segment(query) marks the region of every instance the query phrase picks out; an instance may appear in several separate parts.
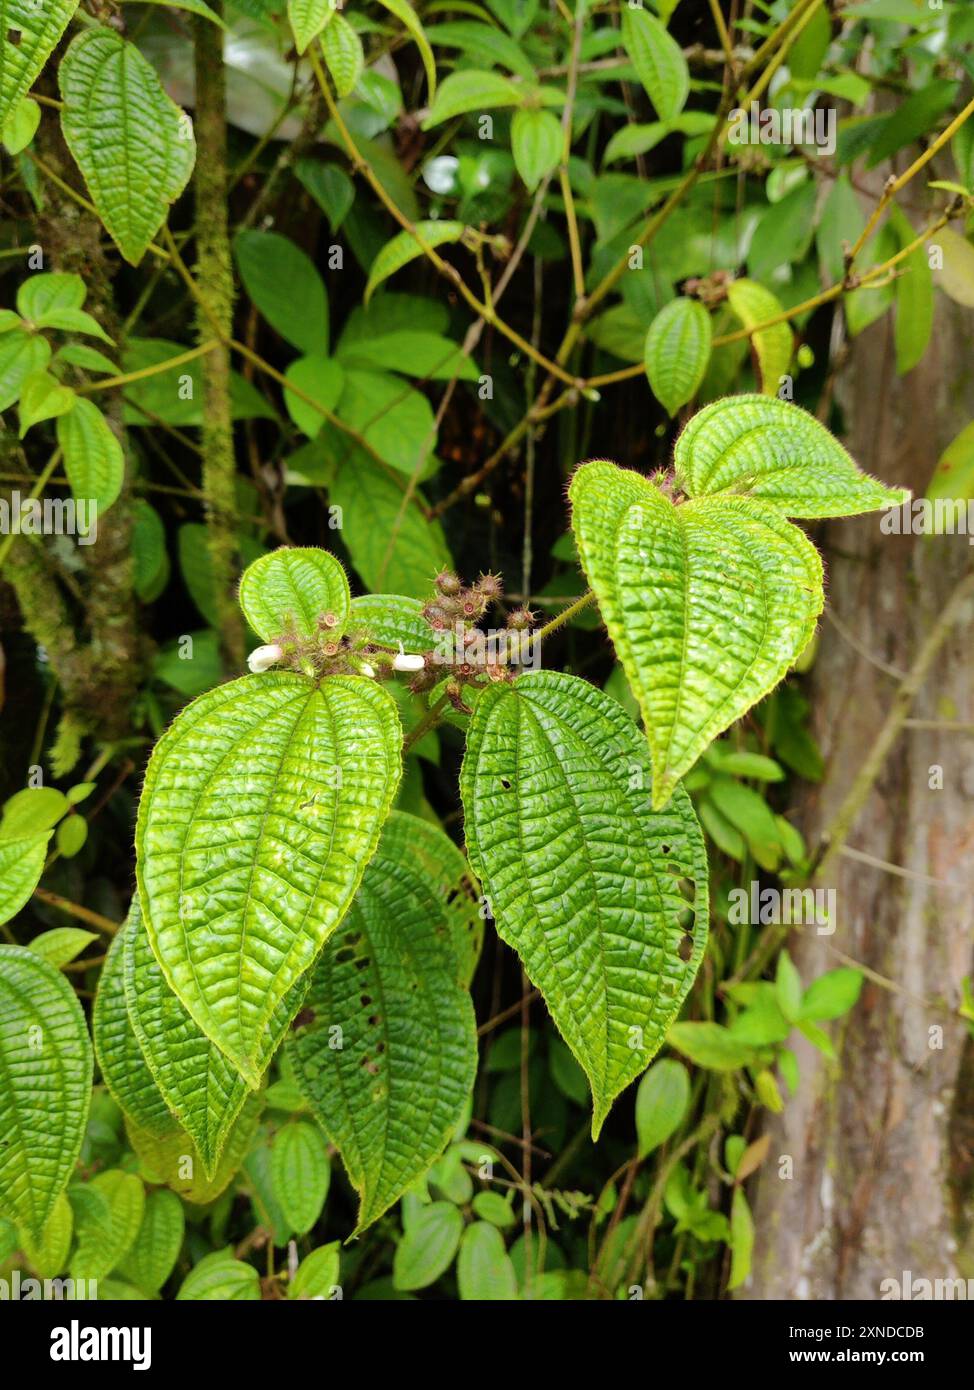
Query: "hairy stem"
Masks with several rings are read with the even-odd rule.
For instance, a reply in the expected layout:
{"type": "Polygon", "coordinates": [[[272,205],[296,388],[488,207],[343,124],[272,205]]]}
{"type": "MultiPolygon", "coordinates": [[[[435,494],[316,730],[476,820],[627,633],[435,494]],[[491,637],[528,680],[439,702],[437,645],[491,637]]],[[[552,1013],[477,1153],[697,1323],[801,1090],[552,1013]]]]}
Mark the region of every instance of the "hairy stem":
{"type": "MultiPolygon", "coordinates": [[[[230,388],[230,350],[234,297],[227,210],[225,88],[222,31],[205,18],[194,19],[197,157],[195,174],[198,278],[206,297],[207,312],[200,306],[196,319],[200,345],[209,344],[215,325],[222,342],[203,357],[202,478],[209,550],[221,649],[225,663],[232,669],[241,667],[244,657],[244,629],[233,589],[239,561],[236,528],[235,465],[230,388]]],[[[222,0],[214,0],[214,8],[222,14],[222,0]]]]}

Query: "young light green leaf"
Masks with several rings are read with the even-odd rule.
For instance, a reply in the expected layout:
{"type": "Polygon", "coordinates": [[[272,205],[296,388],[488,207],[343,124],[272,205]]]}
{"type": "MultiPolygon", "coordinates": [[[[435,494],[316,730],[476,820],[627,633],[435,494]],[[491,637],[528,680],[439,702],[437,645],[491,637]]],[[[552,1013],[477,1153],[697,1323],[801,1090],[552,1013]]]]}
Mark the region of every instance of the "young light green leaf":
{"type": "Polygon", "coordinates": [[[380,3],[402,23],[416,43],[426,74],[430,101],[434,99],[436,91],[436,76],[435,61],[424,29],[409,0],[379,0],[380,3]]]}
{"type": "Polygon", "coordinates": [[[45,0],[41,5],[28,0],[0,0],[0,125],[5,124],[21,99],[25,96],[56,46],[78,7],[78,0],[45,0]]]}
{"type": "Polygon", "coordinates": [[[56,842],[57,848],[62,857],[68,859],[72,858],[79,853],[87,841],[88,833],[88,823],[82,816],[72,815],[59,823],[56,833],[56,842]]]}
{"type": "Polygon", "coordinates": [[[28,944],[28,949],[41,956],[58,969],[74,960],[92,942],[98,939],[97,934],[76,928],[64,927],[49,930],[42,933],[28,944]]]}
{"type": "Polygon", "coordinates": [[[660,119],[664,121],[671,120],[683,110],[689,91],[689,71],[681,48],[658,19],[641,6],[636,8],[625,6],[622,10],[622,43],[660,119]]]}
{"type": "Polygon", "coordinates": [[[5,1080],[0,1092],[0,1130],[5,1140],[0,1146],[0,1213],[38,1239],[73,1171],[80,1150],[88,1112],[93,1069],[92,1051],[85,1020],[76,996],[68,981],[49,963],[28,950],[4,944],[0,946],[0,1068],[5,1080]]]}
{"type": "Polygon", "coordinates": [[[755,281],[742,278],[731,283],[728,288],[728,304],[743,326],[751,332],[750,342],[757,362],[763,394],[776,397],[783,376],[788,373],[794,348],[793,333],[786,321],[754,332],[758,326],[784,313],[783,307],[775,295],[755,281]]]}
{"type": "Polygon", "coordinates": [[[294,360],[287,368],[285,377],[302,395],[297,395],[295,390],[284,389],[284,400],[289,416],[301,431],[311,439],[315,438],[326,423],[325,412],[333,413],[342,395],[345,385],[345,375],[342,366],[337,360],[316,354],[309,354],[294,360]],[[318,409],[305,398],[309,398],[322,408],[318,409]]]}
{"type": "Polygon", "coordinates": [[[37,1241],[25,1230],[18,1233],[19,1243],[29,1263],[41,1278],[56,1278],[67,1266],[74,1226],[73,1210],[66,1194],[62,1192],[57,1199],[51,1214],[37,1241]]]}
{"type": "Polygon", "coordinates": [[[436,571],[452,562],[439,520],[428,521],[419,505],[424,499],[420,490],[415,490],[413,498],[403,512],[403,492],[368,454],[356,447],[340,465],[331,485],[329,501],[342,509],[343,524],[342,537],[347,546],[354,566],[367,588],[378,590],[386,587],[410,597],[426,596],[436,571]]]}
{"type": "Polygon", "coordinates": [[[270,672],[243,678],[209,691],[183,710],[155,748],[146,773],[136,832],[137,874],[144,919],[155,954],[170,985],[203,1030],[232,1061],[251,1086],[258,1086],[268,1059],[268,1026],[284,998],[309,968],[348,908],[387,817],[401,773],[401,730],[394,699],[370,679],[338,675],[316,684],[293,672],[270,672]]]}
{"type": "Polygon", "coordinates": [[[21,283],[18,288],[16,301],[19,314],[37,326],[43,318],[53,312],[68,309],[81,309],[86,297],[86,288],[80,275],[73,273],[43,272],[33,275],[21,283]]]}
{"type": "Polygon", "coordinates": [[[340,1267],[340,1247],[338,1241],[334,1241],[313,1251],[303,1259],[288,1287],[288,1299],[303,1300],[329,1297],[339,1287],[340,1267]]]}
{"type": "Polygon", "coordinates": [[[801,1016],[803,1020],[825,1021],[837,1018],[848,1012],[857,1002],[863,982],[862,971],[850,968],[839,968],[823,975],[813,981],[804,995],[801,1007],[801,1016]]]}
{"type": "Polygon", "coordinates": [[[514,1301],[518,1299],[517,1276],[515,1268],[506,1250],[503,1237],[496,1226],[483,1221],[475,1221],[466,1228],[461,1239],[457,1263],[457,1281],[461,1301],[514,1301]]]}
{"type": "Polygon", "coordinates": [[[337,354],[343,364],[352,368],[383,369],[426,380],[449,380],[456,376],[463,380],[476,381],[479,375],[478,369],[471,356],[464,354],[460,346],[439,334],[420,331],[403,330],[386,333],[366,340],[357,340],[339,346],[337,354]]]}
{"type": "Polygon", "coordinates": [[[974,497],[974,422],[966,426],[949,444],[939,459],[926,491],[927,500],[948,499],[966,502],[974,497]]]}
{"type": "Polygon", "coordinates": [[[226,1188],[240,1167],[251,1146],[264,1104],[263,1092],[249,1094],[227,1138],[221,1158],[212,1176],[207,1175],[191,1137],[176,1124],[168,1135],[154,1136],[140,1128],[129,1118],[126,1122],[126,1131],[131,1145],[139,1160],[139,1170],[146,1182],[166,1185],[187,1202],[204,1205],[214,1201],[226,1188]]]}
{"type": "Polygon", "coordinates": [[[245,230],[234,237],[233,249],[242,282],[252,302],[272,327],[301,352],[326,356],[328,351],[329,317],[327,294],[323,280],[310,258],[288,238],[274,232],[245,230]]]}
{"type": "Polygon", "coordinates": [[[88,1194],[103,1198],[107,1205],[108,1221],[106,1230],[100,1215],[92,1232],[94,1239],[90,1244],[86,1239],[85,1223],[79,1220],[78,1247],[69,1267],[73,1278],[102,1279],[124,1259],[137,1238],[144,1214],[145,1190],[141,1179],[135,1174],[118,1169],[97,1173],[86,1186],[88,1194]]]}
{"type": "Polygon", "coordinates": [[[411,261],[424,254],[424,246],[434,249],[441,245],[459,242],[465,230],[465,224],[457,221],[420,221],[415,224],[416,237],[409,231],[400,232],[384,245],[375,258],[370,269],[364,296],[366,304],[378,285],[411,261]]]}
{"type": "Polygon", "coordinates": [[[737,1288],[744,1283],[750,1273],[755,1233],[753,1220],[743,1188],[735,1184],[732,1199],[730,1226],[731,1242],[731,1270],[727,1287],[729,1291],[737,1288]]]}
{"type": "Polygon", "coordinates": [[[93,1030],[94,1049],[102,1079],[125,1114],[142,1130],[153,1137],[162,1138],[172,1135],[178,1127],[146,1062],[130,1018],[125,993],[125,953],[127,935],[138,927],[137,908],[133,906],[129,919],[113,939],[99,978],[93,1013],[93,1030]]]}
{"type": "Polygon", "coordinates": [[[24,835],[8,835],[0,839],[0,924],[7,922],[16,915],[31,897],[43,873],[51,831],[24,835]]]}
{"type": "Polygon", "coordinates": [[[493,25],[472,20],[456,20],[439,24],[427,31],[431,45],[458,48],[478,68],[506,67],[509,71],[532,82],[536,79],[533,65],[514,38],[493,25]]]}
{"type": "Polygon", "coordinates": [[[936,283],[954,302],[966,308],[974,307],[974,246],[963,236],[947,226],[938,231],[931,244],[940,248],[942,259],[941,266],[936,273],[936,283]]]}
{"type": "Polygon", "coordinates": [[[44,369],[51,357],[50,345],[45,337],[16,327],[0,335],[0,411],[5,411],[19,399],[25,380],[44,369]]]}
{"type": "Polygon", "coordinates": [[[642,711],[653,762],[653,806],[664,806],[679,780],[715,738],[780,681],[806,646],[823,605],[821,560],[806,536],[766,503],[728,493],[687,501],[678,507],[648,479],[600,460],[579,468],[570,485],[574,528],[582,564],[596,594],[614,646],[642,711]]]}
{"type": "Polygon", "coordinates": [[[556,169],[561,160],[563,144],[563,134],[560,122],[551,112],[538,107],[520,108],[514,115],[511,127],[512,152],[517,170],[529,191],[534,192],[542,178],[556,169]]]}
{"type": "Polygon", "coordinates": [[[667,1037],[668,1043],[697,1065],[714,1071],[734,1071],[755,1061],[755,1046],[740,1041],[726,1028],[718,1024],[709,1022],[679,1022],[670,1027],[667,1037]]]}
{"type": "Polygon", "coordinates": [[[458,1208],[449,1201],[438,1201],[422,1208],[414,1216],[395,1250],[393,1266],[393,1283],[397,1290],[410,1291],[427,1287],[436,1281],[449,1267],[455,1257],[463,1230],[463,1218],[458,1208]]]}
{"type": "Polygon", "coordinates": [[[499,73],[470,69],[450,73],[440,85],[422,127],[425,131],[458,115],[470,112],[492,112],[499,107],[521,105],[526,88],[499,73]]]}
{"type": "Polygon", "coordinates": [[[672,301],[657,314],[647,332],[644,357],[645,368],[651,389],[671,417],[696,394],[704,375],[710,355],[712,334],[710,314],[698,300],[681,297],[672,301]]]}
{"type": "MultiPolygon", "coordinates": [[[[151,949],[135,899],[123,932],[123,977],[128,1016],[146,1064],[172,1116],[192,1138],[208,1178],[215,1173],[226,1139],[246,1099],[247,1086],[216,1046],[202,1032],[166,982],[151,949]]],[[[276,1017],[273,1026],[279,1034],[288,1021],[276,1017]]]]}
{"type": "Polygon", "coordinates": [[[126,260],[136,266],[166,218],[169,206],[184,190],[195,163],[195,143],[190,119],[167,95],[154,68],[138,49],[111,29],[97,26],[77,34],[61,62],[58,76],[63,100],[61,123],[66,142],[81,171],[102,222],[126,260]]]}
{"type": "Polygon", "coordinates": [[[93,402],[84,397],[77,397],[72,409],[57,420],[57,438],[64,456],[64,465],[74,498],[95,504],[98,516],[103,516],[118,498],[124,480],[125,462],[122,447],[101,411],[93,402]]]}
{"type": "Polygon", "coordinates": [[[176,1301],[260,1301],[261,1295],[258,1274],[253,1266],[237,1259],[228,1250],[215,1252],[206,1256],[195,1265],[183,1282],[176,1296],[176,1301]]]}
{"type": "Polygon", "coordinates": [[[27,787],[15,793],[5,802],[0,827],[0,839],[5,839],[36,834],[53,827],[68,810],[71,804],[65,794],[58,789],[41,785],[36,787],[27,787]]]}
{"type": "Polygon", "coordinates": [[[364,54],[361,40],[357,32],[341,14],[336,12],[333,18],[327,25],[321,37],[321,44],[328,70],[335,84],[337,94],[340,99],[350,95],[356,86],[364,68],[364,54]]]}
{"type": "Polygon", "coordinates": [[[336,13],[336,7],[331,0],[288,0],[287,13],[298,54],[303,55],[312,41],[325,27],[336,13]]]}
{"type": "Polygon", "coordinates": [[[775,986],[778,1006],[785,1019],[792,1024],[798,1018],[802,1002],[802,988],[800,976],[787,950],[783,950],[777,960],[775,986]]]}
{"type": "Polygon", "coordinates": [[[490,900],[500,936],[517,951],[530,978],[542,993],[556,1025],[589,1079],[594,1101],[592,1132],[596,1139],[613,1101],[655,1055],[700,966],[707,934],[707,864],[703,840],[689,799],[681,788],[662,814],[649,810],[650,770],[646,743],[620,704],[575,676],[543,671],[521,675],[512,685],[490,685],[480,694],[469,727],[461,780],[468,854],[490,900]]]}
{"type": "Polygon", "coordinates": [[[32,141],[40,122],[40,106],[32,98],[23,96],[14,106],[0,127],[0,138],[9,155],[20,154],[32,141]]]}
{"type": "Polygon", "coordinates": [[[766,501],[788,517],[815,518],[855,515],[908,501],[909,490],[890,488],[859,470],[849,454],[817,419],[799,407],[774,397],[743,395],[716,400],[695,415],[678,438],[673,459],[678,481],[689,495],[696,498],[718,494],[741,494],[766,501]]]}
{"type": "Polygon", "coordinates": [[[322,1211],[330,1183],[330,1165],[326,1148],[320,1132],[316,1127],[304,1121],[293,1121],[283,1126],[274,1137],[271,1153],[271,1173],[274,1190],[286,1220],[297,1235],[305,1235],[315,1225],[322,1211]]]}
{"type": "Polygon", "coordinates": [[[349,627],[361,631],[377,644],[397,649],[400,643],[407,652],[417,653],[429,650],[434,638],[433,632],[423,616],[423,603],[418,599],[395,594],[368,594],[351,598],[349,627]]]}
{"type": "Polygon", "coordinates": [[[690,1095],[689,1079],[685,1067],[674,1059],[667,1058],[656,1061],[642,1077],[636,1094],[635,1117],[638,1156],[642,1160],[672,1136],[684,1119],[689,1105],[690,1095]]]}
{"type": "Polygon", "coordinates": [[[249,625],[267,642],[286,632],[302,639],[318,638],[325,635],[336,641],[343,635],[348,622],[351,600],[347,578],[339,561],[326,551],[316,547],[282,547],[257,559],[246,569],[240,583],[239,602],[249,625]]]}
{"type": "Polygon", "coordinates": [[[19,434],[22,439],[31,427],[45,420],[60,417],[73,410],[78,400],[73,390],[59,383],[55,377],[46,371],[39,371],[26,378],[21,389],[19,407],[20,429],[19,434]]]}
{"type": "MultiPolygon", "coordinates": [[[[901,274],[896,283],[895,347],[897,374],[904,375],[913,369],[924,356],[932,335],[934,310],[933,279],[925,246],[921,244],[906,257],[899,267],[901,274]]],[[[907,217],[894,202],[890,209],[890,224],[898,237],[902,250],[916,241],[916,234],[907,217]]]]}
{"type": "Polygon", "coordinates": [[[185,1223],[182,1203],[174,1193],[166,1189],[156,1189],[146,1195],[141,1224],[133,1245],[119,1265],[119,1272],[145,1294],[155,1295],[170,1276],[182,1245],[185,1223]]]}
{"type": "Polygon", "coordinates": [[[301,1018],[308,1020],[286,1044],[300,1086],[328,1137],[336,1144],[361,1202],[356,1231],[373,1223],[422,1174],[446,1147],[467,1101],[476,1066],[475,1024],[470,998],[460,982],[447,885],[441,872],[431,872],[420,824],[412,815],[392,814],[350,910],[316,966],[301,1018]],[[334,1048],[334,1028],[341,1028],[341,1048],[334,1048]]]}

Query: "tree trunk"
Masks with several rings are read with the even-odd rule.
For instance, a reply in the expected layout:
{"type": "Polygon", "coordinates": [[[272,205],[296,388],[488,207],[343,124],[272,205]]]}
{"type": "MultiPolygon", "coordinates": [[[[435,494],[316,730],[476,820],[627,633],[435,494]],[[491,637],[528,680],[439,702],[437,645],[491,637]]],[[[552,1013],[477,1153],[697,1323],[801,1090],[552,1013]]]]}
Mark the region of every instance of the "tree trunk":
{"type": "MultiPolygon", "coordinates": [[[[974,1275],[974,1244],[963,1225],[962,1206],[970,1191],[974,1073],[969,1030],[957,1013],[974,943],[974,738],[969,730],[903,727],[877,781],[819,886],[836,888],[836,930],[832,936],[793,932],[789,947],[805,983],[841,963],[840,951],[893,983],[866,981],[858,1004],[846,1021],[834,1026],[838,1063],[830,1063],[798,1037],[801,1086],[772,1126],[771,1153],[757,1181],[755,1271],[743,1296],[764,1299],[875,1299],[897,1295],[881,1281],[974,1275]],[[849,856],[850,850],[902,868],[900,873],[849,856]],[[793,1159],[793,1178],[779,1162],[785,1154],[793,1159]]],[[[824,783],[810,795],[805,822],[811,845],[831,823],[894,700],[900,672],[907,671],[974,557],[968,536],[906,537],[882,534],[877,516],[828,524],[820,538],[827,562],[829,607],[843,629],[826,619],[811,680],[815,730],[827,762],[824,783]]],[[[922,496],[941,451],[974,416],[972,316],[938,295],[933,341],[921,364],[903,379],[896,376],[891,313],[855,341],[839,380],[848,449],[863,469],[922,496]]],[[[966,601],[908,712],[914,721],[974,721],[969,640],[973,603],[966,601]]]]}

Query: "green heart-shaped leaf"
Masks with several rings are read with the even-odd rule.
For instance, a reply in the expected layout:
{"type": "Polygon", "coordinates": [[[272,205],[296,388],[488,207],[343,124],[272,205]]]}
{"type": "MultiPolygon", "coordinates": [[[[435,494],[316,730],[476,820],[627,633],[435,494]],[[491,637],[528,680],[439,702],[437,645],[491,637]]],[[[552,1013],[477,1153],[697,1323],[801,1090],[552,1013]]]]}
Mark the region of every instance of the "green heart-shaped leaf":
{"type": "Polygon", "coordinates": [[[691,419],[677,441],[673,458],[677,480],[691,498],[726,493],[759,498],[775,506],[785,516],[810,519],[854,515],[901,504],[911,496],[907,489],[891,489],[860,470],[848,453],[817,419],[797,406],[773,397],[753,394],[727,397],[706,406],[691,419]]]}
{"type": "Polygon", "coordinates": [[[232,1061],[251,1086],[258,1087],[266,1061],[272,1021],[282,1000],[310,967],[349,906],[391,806],[401,772],[401,730],[394,699],[371,680],[337,675],[316,684],[293,672],[247,676],[207,692],[183,710],[155,748],[146,773],[136,832],[137,874],[143,915],[153,951],[169,984],[202,1029],[232,1061]]]}
{"type": "Polygon", "coordinates": [[[301,1017],[309,1021],[286,1044],[300,1085],[325,1133],[338,1147],[352,1183],[361,1197],[357,1231],[373,1223],[442,1153],[460,1118],[475,1075],[477,1050],[474,1015],[469,995],[458,977],[465,964],[458,957],[453,904],[463,870],[462,857],[442,832],[400,812],[392,814],[347,917],[317,964],[301,1017]],[[433,860],[434,837],[443,843],[433,860]],[[453,863],[453,873],[444,874],[443,866],[453,863]]]}
{"type": "Polygon", "coordinates": [[[649,802],[650,772],[646,743],[623,708],[608,695],[572,675],[545,670],[520,676],[512,685],[488,686],[479,696],[469,728],[461,779],[468,853],[490,900],[499,935],[517,951],[530,978],[542,993],[553,1019],[588,1077],[594,1100],[592,1135],[596,1138],[615,1097],[643,1070],[659,1048],[694,979],[704,951],[708,926],[707,852],[689,797],[680,787],[664,812],[652,812],[649,802]]]}
{"type": "Polygon", "coordinates": [[[333,639],[340,637],[347,626],[351,600],[348,582],[340,562],[324,549],[307,548],[282,548],[259,557],[246,569],[240,583],[239,601],[249,625],[266,641],[286,633],[306,639],[326,634],[333,639]],[[318,627],[318,618],[330,620],[324,629],[318,627]]]}
{"type": "Polygon", "coordinates": [[[137,266],[166,217],[169,206],[186,187],[195,162],[195,143],[190,119],[167,95],[154,68],[138,49],[113,30],[99,26],[76,35],[60,64],[59,80],[63,103],[61,122],[65,140],[84,177],[99,216],[127,262],[137,266]]]}
{"type": "Polygon", "coordinates": [[[56,46],[78,7],[78,0],[43,0],[42,4],[28,0],[0,0],[0,126],[4,123],[22,97],[26,94],[56,46]]]}
{"type": "Polygon", "coordinates": [[[642,713],[653,760],[653,805],[664,806],[677,783],[713,739],[778,683],[807,645],[823,604],[822,569],[818,553],[802,532],[765,503],[738,496],[709,497],[676,506],[659,488],[638,474],[598,460],[580,467],[572,482],[573,523],[581,559],[642,713]]]}
{"type": "Polygon", "coordinates": [[[65,977],[43,958],[21,947],[0,945],[0,1133],[0,1213],[38,1239],[73,1171],[80,1150],[88,1114],[93,1068],[92,1050],[85,1020],[75,993],[65,977]]]}
{"type": "Polygon", "coordinates": [[[226,1137],[247,1097],[246,1084],[222,1053],[203,1033],[166,982],[151,947],[135,901],[124,931],[124,986],[129,1018],[145,1062],[174,1118],[192,1136],[208,1178],[214,1174],[226,1137]]]}
{"type": "Polygon", "coordinates": [[[113,940],[100,974],[93,1012],[92,1027],[95,1053],[102,1078],[112,1096],[124,1112],[140,1129],[160,1139],[173,1134],[178,1128],[146,1062],[130,1019],[125,992],[125,941],[134,924],[131,917],[113,940]]]}

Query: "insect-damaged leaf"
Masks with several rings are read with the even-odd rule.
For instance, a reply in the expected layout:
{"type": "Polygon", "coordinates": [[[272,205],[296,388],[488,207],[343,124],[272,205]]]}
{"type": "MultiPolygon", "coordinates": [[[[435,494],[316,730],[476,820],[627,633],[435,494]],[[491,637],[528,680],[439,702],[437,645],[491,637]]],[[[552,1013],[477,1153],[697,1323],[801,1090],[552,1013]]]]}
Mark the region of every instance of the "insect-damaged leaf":
{"type": "Polygon", "coordinates": [[[630,718],[610,696],[570,674],[544,671],[522,675],[511,685],[494,685],[481,692],[471,720],[461,778],[468,853],[492,906],[499,935],[517,951],[562,1034],[589,1079],[594,1101],[593,1134],[596,1138],[615,1097],[649,1064],[677,1013],[702,959],[708,925],[706,849],[689,798],[680,787],[664,812],[651,811],[648,748],[630,718]]]}
{"type": "Polygon", "coordinates": [[[348,914],[315,968],[302,1016],[309,1020],[286,1045],[300,1086],[327,1135],[338,1146],[351,1181],[361,1198],[357,1230],[373,1223],[442,1152],[459,1119],[474,1079],[477,1051],[473,1008],[460,976],[465,975],[465,953],[456,938],[453,901],[461,880],[440,867],[459,853],[439,830],[434,835],[443,842],[443,858],[431,858],[432,828],[403,813],[393,813],[348,914]]]}

